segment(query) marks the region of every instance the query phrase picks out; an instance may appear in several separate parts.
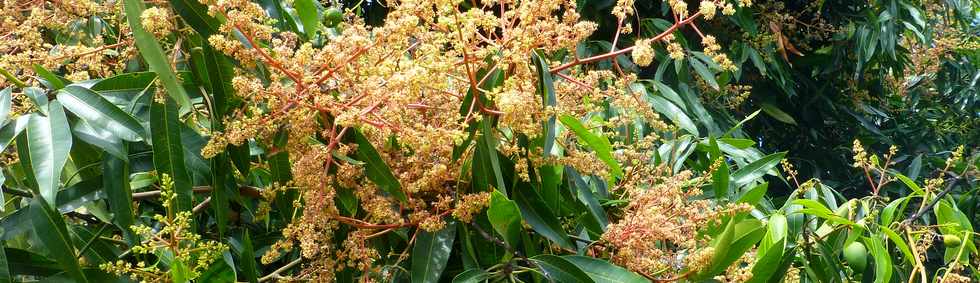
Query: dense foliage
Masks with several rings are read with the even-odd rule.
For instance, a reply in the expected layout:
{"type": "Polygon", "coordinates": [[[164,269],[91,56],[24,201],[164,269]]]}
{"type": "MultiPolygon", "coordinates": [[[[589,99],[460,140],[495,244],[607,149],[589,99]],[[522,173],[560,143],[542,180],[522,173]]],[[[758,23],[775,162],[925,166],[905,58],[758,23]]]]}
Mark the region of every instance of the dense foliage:
{"type": "Polygon", "coordinates": [[[289,1],[267,0],[4,0],[0,9],[0,189],[0,282],[261,282],[274,281],[355,282],[648,282],[652,281],[791,282],[975,282],[980,280],[980,252],[974,227],[980,225],[980,3],[968,0],[769,1],[755,0],[493,0],[289,1]]]}

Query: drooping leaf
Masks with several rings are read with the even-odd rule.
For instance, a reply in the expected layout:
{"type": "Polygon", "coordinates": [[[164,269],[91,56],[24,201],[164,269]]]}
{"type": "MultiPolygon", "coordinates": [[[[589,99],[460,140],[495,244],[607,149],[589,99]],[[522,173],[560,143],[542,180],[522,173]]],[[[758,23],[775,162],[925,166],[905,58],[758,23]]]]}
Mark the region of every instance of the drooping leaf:
{"type": "MultiPolygon", "coordinates": [[[[542,51],[534,51],[532,54],[532,60],[537,72],[538,80],[537,88],[542,97],[543,107],[557,107],[557,95],[555,91],[553,79],[547,62],[542,51]]],[[[557,129],[555,116],[550,116],[543,122],[544,136],[543,153],[545,157],[550,156],[554,146],[557,129]]]]}
{"type": "Polygon", "coordinates": [[[729,197],[730,189],[730,170],[728,164],[723,159],[719,161],[721,165],[713,172],[712,177],[712,188],[714,189],[715,197],[718,198],[725,198],[729,197]]]}
{"type": "Polygon", "coordinates": [[[31,221],[34,227],[36,235],[44,242],[44,246],[64,270],[68,272],[72,278],[78,282],[88,282],[88,281],[79,264],[74,246],[69,235],[61,214],[44,202],[36,198],[31,201],[31,221]]]}
{"type": "Polygon", "coordinates": [[[571,263],[578,267],[590,277],[595,283],[632,283],[651,282],[645,278],[622,267],[613,264],[605,260],[592,257],[576,255],[568,255],[560,257],[571,263]]]}
{"type": "Polygon", "coordinates": [[[135,223],[134,212],[132,205],[132,194],[129,182],[129,165],[127,161],[118,158],[114,156],[108,155],[103,158],[102,166],[103,170],[103,187],[107,195],[110,210],[113,214],[113,222],[123,233],[124,239],[131,245],[137,244],[139,240],[130,228],[135,223]]]}
{"type": "Polygon", "coordinates": [[[25,165],[29,164],[30,170],[25,170],[35,182],[42,198],[50,205],[55,205],[55,198],[60,185],[61,172],[65,165],[72,143],[72,139],[68,122],[63,109],[58,101],[54,101],[49,104],[49,117],[42,116],[37,114],[32,114],[25,131],[18,138],[18,148],[21,160],[25,165]]]}
{"type": "Polygon", "coordinates": [[[491,274],[481,269],[469,269],[455,276],[452,281],[454,283],[478,283],[483,282],[490,278],[491,274]]]}
{"type": "Polygon", "coordinates": [[[172,99],[166,99],[165,103],[152,103],[150,113],[150,130],[153,143],[153,165],[159,174],[168,174],[172,179],[176,195],[175,204],[176,211],[188,211],[193,207],[192,200],[192,181],[185,165],[184,154],[184,147],[181,140],[181,126],[178,118],[177,107],[172,99]]]}
{"type": "Polygon", "coordinates": [[[303,26],[303,29],[306,37],[311,39],[319,32],[321,11],[320,11],[317,3],[313,0],[295,0],[293,4],[303,26]]]}
{"type": "Polygon", "coordinates": [[[9,117],[10,112],[12,103],[12,96],[11,98],[12,87],[7,87],[0,91],[0,127],[6,124],[9,117]]]}
{"type": "Polygon", "coordinates": [[[239,265],[244,274],[245,278],[251,283],[258,283],[258,271],[255,260],[254,248],[252,242],[250,234],[246,228],[242,232],[242,250],[239,259],[239,265]]]}
{"type": "Polygon", "coordinates": [[[761,107],[764,112],[772,117],[777,120],[781,122],[793,125],[797,125],[796,121],[792,116],[780,109],[776,106],[772,104],[768,103],[762,103],[761,107]]]}
{"type": "Polygon", "coordinates": [[[771,170],[776,167],[786,154],[785,152],[778,152],[763,157],[735,171],[731,176],[733,181],[736,185],[740,186],[757,179],[767,174],[771,170]]]}
{"type": "Polygon", "coordinates": [[[682,129],[694,135],[699,135],[699,131],[697,127],[687,114],[681,109],[672,103],[661,97],[657,96],[647,96],[648,100],[657,112],[664,115],[682,129]]]}
{"type": "Polygon", "coordinates": [[[60,90],[57,95],[58,99],[67,109],[93,126],[109,131],[119,138],[128,141],[138,141],[146,137],[145,131],[138,121],[132,116],[117,107],[93,91],[82,87],[71,85],[60,90]]]}
{"type": "Polygon", "coordinates": [[[385,162],[375,148],[365,136],[355,129],[350,129],[351,134],[356,144],[358,145],[357,154],[359,161],[364,162],[365,175],[380,188],[403,203],[407,203],[407,197],[402,189],[399,181],[393,174],[389,166],[385,162]]]}
{"type": "Polygon", "coordinates": [[[169,62],[161,46],[152,33],[146,31],[142,25],[141,18],[144,8],[143,2],[139,0],[123,0],[124,10],[137,47],[142,57],[147,63],[151,71],[155,73],[170,97],[180,105],[181,112],[186,112],[190,111],[192,107],[190,98],[186,91],[180,83],[169,62]]]}
{"type": "Polygon", "coordinates": [[[521,222],[521,213],[516,203],[505,196],[498,191],[492,191],[491,196],[490,203],[486,213],[490,223],[494,230],[502,236],[505,242],[511,246],[516,246],[520,238],[520,233],[522,229],[521,222]]]}
{"type": "Polygon", "coordinates": [[[412,282],[427,283],[431,283],[438,282],[448,261],[453,248],[453,244],[456,234],[456,226],[455,222],[448,222],[443,229],[435,232],[420,231],[417,237],[416,242],[412,252],[412,263],[411,268],[412,282]]]}
{"type": "Polygon", "coordinates": [[[591,277],[574,264],[567,260],[558,256],[545,254],[532,257],[531,261],[535,263],[543,275],[551,281],[553,282],[574,283],[589,283],[594,282],[591,277]]]}
{"type": "Polygon", "coordinates": [[[595,152],[597,157],[605,163],[608,167],[613,176],[618,178],[623,176],[623,172],[618,162],[612,155],[612,147],[607,138],[602,136],[597,135],[588,130],[578,119],[568,115],[563,115],[559,118],[563,125],[564,125],[574,132],[579,139],[584,142],[595,152]]]}
{"type": "Polygon", "coordinates": [[[520,210],[523,218],[535,231],[551,241],[564,248],[571,249],[575,249],[561,225],[558,219],[555,215],[541,199],[539,195],[529,187],[519,187],[515,188],[513,198],[520,210]]]}
{"type": "Polygon", "coordinates": [[[36,74],[42,79],[42,83],[47,85],[53,90],[58,90],[66,86],[65,85],[66,81],[59,77],[42,66],[38,64],[32,64],[32,67],[36,74]]]}

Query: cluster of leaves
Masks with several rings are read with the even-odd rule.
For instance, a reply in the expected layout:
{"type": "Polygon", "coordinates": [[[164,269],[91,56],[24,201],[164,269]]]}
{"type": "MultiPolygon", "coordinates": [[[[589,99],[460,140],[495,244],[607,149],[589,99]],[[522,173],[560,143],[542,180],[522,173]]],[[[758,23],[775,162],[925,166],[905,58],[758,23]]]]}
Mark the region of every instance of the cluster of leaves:
{"type": "MultiPolygon", "coordinates": [[[[276,132],[271,139],[255,138],[206,158],[201,155],[211,133],[220,132],[231,112],[244,107],[232,88],[232,77],[247,68],[211,47],[206,36],[217,32],[222,17],[207,16],[205,6],[193,0],[175,0],[160,4],[174,11],[179,28],[163,39],[142,26],[145,4],[137,0],[120,1],[124,25],[80,31],[88,38],[131,32],[139,53],[122,73],[109,77],[71,82],[63,71],[32,64],[30,78],[5,70],[0,95],[0,151],[3,155],[0,231],[0,281],[126,282],[137,279],[182,282],[299,280],[460,281],[646,282],[651,280],[728,281],[980,281],[975,227],[980,224],[977,187],[980,56],[977,46],[979,4],[968,1],[799,1],[757,3],[700,25],[720,38],[738,70],[727,70],[695,48],[701,31],[671,27],[669,2],[637,1],[633,18],[636,32],[619,35],[622,22],[609,14],[616,0],[577,1],[582,16],[599,24],[597,32],[574,52],[578,59],[600,56],[621,45],[668,31],[690,56],[674,60],[660,45],[654,49],[657,64],[640,68],[624,52],[589,65],[591,69],[639,73],[626,88],[674,126],[664,131],[640,119],[618,128],[594,129],[589,126],[621,117],[612,106],[582,117],[562,115],[543,121],[541,137],[523,142],[524,148],[540,148],[546,156],[570,147],[591,151],[608,171],[606,176],[582,174],[570,165],[531,168],[529,178],[520,178],[519,158],[508,157],[498,147],[506,133],[491,114],[470,124],[466,145],[474,148],[463,169],[472,192],[490,192],[486,207],[465,221],[447,216],[443,227],[432,232],[410,225],[377,226],[364,242],[379,255],[368,268],[340,267],[328,278],[316,278],[319,267],[299,250],[283,250],[260,264],[292,222],[304,213],[302,191],[289,187],[295,159],[286,149],[287,131],[276,132]],[[647,165],[684,178],[672,188],[705,191],[689,201],[705,201],[713,207],[742,206],[696,230],[696,249],[668,241],[654,243],[682,259],[709,250],[703,262],[657,262],[668,268],[654,272],[617,260],[621,247],[603,236],[627,215],[633,194],[614,189],[632,172],[647,165]],[[647,134],[661,137],[642,154],[645,165],[623,157],[623,145],[643,143],[647,134]],[[931,55],[921,52],[952,37],[962,44],[931,55]],[[866,151],[855,138],[876,149],[898,144],[899,150],[880,156],[866,151]],[[9,114],[19,95],[29,101],[28,113],[9,114]],[[729,92],[752,88],[747,98],[729,92]],[[916,68],[919,63],[937,64],[938,68],[916,68]]],[[[278,1],[258,1],[277,27],[315,43],[337,29],[343,10],[370,24],[381,25],[390,8],[378,1],[343,1],[334,7],[312,0],[278,1]]],[[[393,199],[407,199],[376,145],[355,130],[344,142],[358,148],[350,156],[335,154],[338,160],[364,167],[365,178],[393,199]]],[[[568,51],[529,54],[543,104],[553,106],[558,73],[549,72],[549,61],[570,61],[568,51]]],[[[338,191],[333,201],[347,220],[333,236],[338,247],[367,224],[355,219],[365,211],[352,191],[338,191]]],[[[79,44],[76,38],[51,35],[53,45],[79,44]]],[[[94,16],[77,20],[80,27],[103,21],[94,16]]],[[[259,61],[252,70],[267,72],[271,67],[259,61]]]]}

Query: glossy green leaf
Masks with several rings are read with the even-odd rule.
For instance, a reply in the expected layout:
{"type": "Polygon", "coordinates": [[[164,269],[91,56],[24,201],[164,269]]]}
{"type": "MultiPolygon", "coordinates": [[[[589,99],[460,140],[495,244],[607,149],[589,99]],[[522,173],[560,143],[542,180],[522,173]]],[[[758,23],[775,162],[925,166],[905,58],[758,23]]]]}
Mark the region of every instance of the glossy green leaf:
{"type": "Polygon", "coordinates": [[[49,117],[42,116],[37,114],[32,114],[24,132],[18,138],[18,148],[21,152],[20,156],[22,163],[29,164],[30,170],[26,170],[36,183],[41,196],[50,205],[54,205],[57,192],[60,186],[60,180],[61,172],[65,165],[72,143],[72,139],[68,122],[63,109],[58,101],[53,101],[49,106],[49,117]]]}
{"type": "Polygon", "coordinates": [[[481,269],[469,269],[455,276],[452,281],[454,283],[475,283],[484,282],[488,280],[492,275],[481,269]]]}
{"type": "Polygon", "coordinates": [[[677,106],[663,98],[658,96],[647,96],[651,104],[656,111],[664,115],[682,129],[694,135],[700,135],[697,127],[687,114],[686,114],[677,106]]]}
{"type": "Polygon", "coordinates": [[[259,272],[256,265],[254,249],[250,234],[247,230],[242,230],[242,250],[239,259],[239,266],[241,269],[246,280],[251,283],[257,283],[259,272]]]}
{"type": "Polygon", "coordinates": [[[192,28],[205,39],[209,38],[212,34],[217,33],[221,23],[216,19],[208,14],[208,8],[199,1],[193,0],[169,0],[171,5],[183,21],[184,21],[192,28]]]}
{"type": "Polygon", "coordinates": [[[728,198],[730,193],[730,169],[726,161],[722,159],[720,162],[721,165],[712,173],[712,187],[715,193],[715,197],[720,199],[724,198],[728,198]]]}
{"type": "Polygon", "coordinates": [[[592,257],[576,255],[569,255],[560,257],[576,266],[589,276],[595,283],[632,283],[651,282],[645,278],[622,267],[613,264],[605,260],[592,257]]]}
{"type": "Polygon", "coordinates": [[[765,175],[778,165],[787,152],[778,152],[763,157],[743,167],[741,167],[732,174],[732,181],[738,186],[740,186],[750,182],[756,180],[765,175]]]}
{"type": "Polygon", "coordinates": [[[11,98],[12,87],[7,87],[0,91],[0,127],[6,124],[9,117],[10,112],[12,103],[12,96],[11,98]]]}
{"type": "Polygon", "coordinates": [[[3,152],[14,140],[27,126],[30,119],[32,115],[22,115],[0,127],[0,152],[3,152]]]}
{"type": "Polygon", "coordinates": [[[113,222],[123,233],[124,239],[131,245],[137,244],[139,240],[130,228],[135,223],[134,212],[132,205],[132,194],[129,181],[129,165],[127,161],[110,155],[104,157],[102,162],[103,174],[103,187],[106,193],[110,210],[113,214],[113,222]]]}
{"type": "Polygon", "coordinates": [[[105,99],[95,92],[85,88],[72,85],[64,88],[59,91],[57,97],[59,102],[63,104],[65,108],[94,126],[111,132],[121,139],[129,141],[138,141],[146,137],[145,131],[138,121],[133,117],[105,99]]]}
{"type": "Polygon", "coordinates": [[[4,245],[0,245],[0,283],[10,283],[12,278],[13,278],[11,274],[5,250],[4,245]]]}
{"type": "Polygon", "coordinates": [[[764,182],[746,191],[738,198],[737,203],[743,203],[748,204],[754,206],[765,196],[768,189],[768,183],[764,182]]]}
{"type": "Polygon", "coordinates": [[[721,89],[714,75],[703,62],[695,58],[690,58],[690,64],[698,75],[712,88],[717,91],[721,89]]]}
{"type": "Polygon", "coordinates": [[[522,229],[521,222],[521,213],[516,203],[505,196],[498,191],[492,191],[491,196],[490,203],[486,213],[490,223],[494,230],[501,235],[506,243],[513,247],[518,243],[522,229]]]}
{"type": "Polygon", "coordinates": [[[304,32],[307,38],[313,38],[319,30],[320,26],[320,20],[321,12],[314,0],[295,0],[293,4],[303,26],[304,32]]]}
{"type": "Polygon", "coordinates": [[[523,218],[536,232],[562,247],[570,250],[574,249],[574,247],[561,225],[561,223],[555,215],[541,199],[539,195],[529,187],[519,187],[515,188],[513,198],[520,210],[523,218]]]}
{"type": "Polygon", "coordinates": [[[178,118],[177,107],[172,99],[166,99],[165,103],[152,103],[150,111],[150,128],[153,152],[153,164],[158,174],[167,174],[172,178],[176,195],[175,204],[176,211],[188,211],[193,207],[192,200],[192,184],[189,174],[185,165],[184,150],[181,139],[181,126],[178,118]]]}
{"type": "Polygon", "coordinates": [[[36,74],[48,85],[49,85],[52,90],[58,90],[65,87],[65,81],[53,73],[46,69],[42,66],[37,64],[32,64],[32,67],[36,74]]]}
{"type": "Polygon", "coordinates": [[[895,177],[897,178],[904,184],[909,188],[913,190],[914,193],[918,195],[925,195],[925,191],[920,187],[911,179],[900,173],[894,173],[895,177]]]}
{"type": "Polygon", "coordinates": [[[589,283],[594,282],[591,277],[577,266],[564,258],[558,256],[545,254],[532,257],[530,260],[538,267],[542,274],[552,282],[573,283],[589,283]]]}
{"type": "Polygon", "coordinates": [[[190,97],[178,80],[176,75],[171,68],[169,61],[162,48],[152,33],[146,31],[142,25],[141,20],[141,16],[145,6],[141,0],[123,0],[124,10],[137,47],[140,53],[152,72],[156,73],[158,78],[163,85],[170,97],[180,105],[181,112],[186,112],[190,111],[192,107],[190,97]]]}
{"type": "Polygon", "coordinates": [[[573,131],[579,139],[580,141],[584,142],[595,152],[597,157],[605,163],[610,170],[610,173],[617,178],[622,177],[624,173],[618,162],[612,154],[612,146],[606,137],[597,135],[588,130],[579,120],[574,117],[567,115],[563,115],[559,118],[563,125],[573,131]]]}
{"type": "Polygon", "coordinates": [[[796,121],[792,116],[778,108],[778,107],[772,104],[768,103],[762,103],[761,107],[764,112],[778,121],[788,124],[797,125],[796,121]]]}
{"type": "Polygon", "coordinates": [[[412,282],[425,283],[431,283],[438,282],[448,261],[453,248],[453,244],[456,234],[456,222],[448,222],[444,228],[435,232],[422,231],[418,232],[417,239],[412,251],[412,255],[411,272],[412,282]]]}
{"type": "MultiPolygon", "coordinates": [[[[532,52],[532,60],[536,70],[538,78],[537,88],[542,97],[543,107],[557,107],[557,99],[553,80],[548,63],[541,50],[532,52]]],[[[543,153],[545,157],[550,156],[554,146],[557,129],[556,124],[556,117],[552,116],[543,121],[544,137],[543,153]]]]}
{"type": "Polygon", "coordinates": [[[356,155],[360,161],[365,163],[364,167],[365,175],[380,188],[403,203],[407,203],[407,197],[402,189],[398,180],[392,173],[390,168],[385,162],[375,148],[366,137],[357,130],[351,129],[351,134],[355,142],[358,146],[356,155]]]}
{"type": "Polygon", "coordinates": [[[24,93],[34,104],[41,114],[48,115],[48,108],[49,100],[45,91],[39,88],[35,87],[29,87],[23,89],[24,93]]]}
{"type": "Polygon", "coordinates": [[[80,266],[73,243],[60,213],[40,200],[36,198],[31,203],[31,220],[37,236],[44,244],[49,253],[70,276],[78,282],[88,282],[88,281],[80,266]]]}
{"type": "Polygon", "coordinates": [[[880,234],[869,237],[864,237],[863,241],[868,248],[868,250],[874,259],[875,270],[874,283],[881,283],[890,282],[893,269],[891,257],[882,239],[883,238],[880,234]]]}

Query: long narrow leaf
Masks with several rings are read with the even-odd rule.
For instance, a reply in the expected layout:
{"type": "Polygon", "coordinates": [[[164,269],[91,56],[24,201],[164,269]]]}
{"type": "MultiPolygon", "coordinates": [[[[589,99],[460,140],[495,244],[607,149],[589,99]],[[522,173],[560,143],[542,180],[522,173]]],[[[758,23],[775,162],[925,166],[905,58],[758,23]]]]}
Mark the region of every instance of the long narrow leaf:
{"type": "Polygon", "coordinates": [[[182,112],[190,111],[192,107],[190,97],[180,83],[159,43],[153,35],[145,30],[141,22],[141,16],[145,6],[141,0],[124,0],[124,6],[126,17],[133,34],[134,40],[140,53],[149,66],[150,70],[156,73],[170,97],[176,101],[180,106],[182,112]]]}

